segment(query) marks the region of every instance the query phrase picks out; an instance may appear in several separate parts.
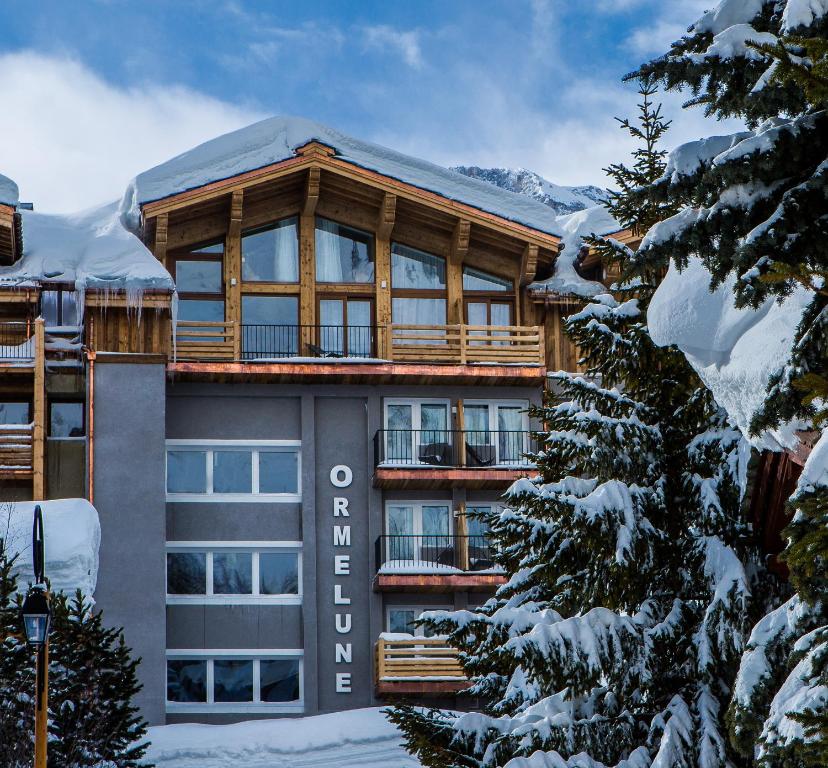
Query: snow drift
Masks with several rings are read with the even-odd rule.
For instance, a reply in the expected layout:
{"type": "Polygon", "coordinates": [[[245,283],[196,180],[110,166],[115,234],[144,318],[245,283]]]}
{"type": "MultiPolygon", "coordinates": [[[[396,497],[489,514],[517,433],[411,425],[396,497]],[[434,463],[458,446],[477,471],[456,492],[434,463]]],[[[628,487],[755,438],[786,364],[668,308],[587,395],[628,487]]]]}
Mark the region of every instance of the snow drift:
{"type": "Polygon", "coordinates": [[[96,509],[86,499],[63,499],[58,500],[34,502],[30,501],[0,502],[0,538],[4,538],[9,553],[18,555],[15,569],[22,589],[33,580],[32,550],[31,545],[34,506],[39,503],[43,514],[45,549],[45,572],[53,591],[71,593],[78,589],[88,596],[92,596],[96,586],[99,560],[100,526],[96,509]]]}
{"type": "Polygon", "coordinates": [[[19,192],[17,184],[11,179],[1,174],[0,175],[0,205],[5,205],[15,207],[19,204],[19,192]]]}

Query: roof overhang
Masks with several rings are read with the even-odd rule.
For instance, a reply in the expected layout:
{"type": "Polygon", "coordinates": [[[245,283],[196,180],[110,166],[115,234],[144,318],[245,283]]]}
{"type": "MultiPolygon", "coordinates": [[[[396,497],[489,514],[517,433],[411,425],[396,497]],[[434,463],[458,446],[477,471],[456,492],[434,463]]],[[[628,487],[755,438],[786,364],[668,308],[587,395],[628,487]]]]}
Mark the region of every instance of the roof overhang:
{"type": "Polygon", "coordinates": [[[497,230],[531,244],[558,252],[560,248],[561,238],[470,205],[382,174],[337,157],[333,148],[316,140],[296,148],[294,157],[260,168],[143,204],[141,208],[144,221],[212,198],[313,168],[324,170],[374,187],[381,190],[439,210],[470,222],[497,230]]]}
{"type": "Polygon", "coordinates": [[[13,206],[5,205],[0,204],[0,265],[10,265],[14,263],[19,256],[21,241],[20,221],[19,216],[13,206]]]}

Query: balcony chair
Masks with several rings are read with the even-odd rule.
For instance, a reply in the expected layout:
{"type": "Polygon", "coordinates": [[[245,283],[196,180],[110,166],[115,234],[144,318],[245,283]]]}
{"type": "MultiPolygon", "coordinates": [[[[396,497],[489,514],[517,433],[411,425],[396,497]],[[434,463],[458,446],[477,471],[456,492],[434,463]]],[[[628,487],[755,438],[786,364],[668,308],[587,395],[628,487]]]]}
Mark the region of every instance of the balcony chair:
{"type": "Polygon", "coordinates": [[[430,443],[419,446],[418,455],[420,463],[435,465],[448,466],[451,464],[451,448],[450,443],[430,443]]]}
{"type": "Polygon", "coordinates": [[[471,467],[484,467],[491,466],[494,462],[496,457],[495,446],[490,444],[472,445],[467,442],[466,449],[467,465],[471,467]]]}

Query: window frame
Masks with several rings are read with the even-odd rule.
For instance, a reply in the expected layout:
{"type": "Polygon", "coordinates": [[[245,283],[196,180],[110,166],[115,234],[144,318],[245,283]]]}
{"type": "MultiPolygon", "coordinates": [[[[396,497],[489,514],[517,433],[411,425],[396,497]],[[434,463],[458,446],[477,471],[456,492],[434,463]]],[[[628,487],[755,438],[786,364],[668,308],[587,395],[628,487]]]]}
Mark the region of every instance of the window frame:
{"type": "MultiPolygon", "coordinates": [[[[463,404],[464,414],[464,432],[475,432],[468,427],[465,417],[465,409],[469,406],[488,406],[488,427],[487,431],[490,435],[496,435],[500,432],[497,422],[498,407],[518,408],[522,410],[521,416],[522,428],[518,432],[527,433],[531,432],[529,413],[530,402],[526,400],[510,399],[464,399],[463,404]]],[[[524,460],[518,462],[500,461],[500,449],[499,442],[495,440],[493,444],[496,452],[493,467],[526,467],[532,465],[524,460]]]]}
{"type": "Polygon", "coordinates": [[[53,293],[57,294],[57,303],[56,307],[58,319],[57,324],[46,324],[44,328],[49,329],[66,327],[69,328],[79,328],[83,323],[85,308],[80,292],[74,286],[63,284],[49,284],[42,286],[39,298],[39,315],[43,318],[43,297],[45,293],[53,293]],[[75,304],[75,312],[81,322],[73,324],[64,324],[64,303],[63,298],[65,294],[74,294],[75,304]]]}
{"type": "Polygon", "coordinates": [[[32,425],[34,424],[34,419],[33,415],[34,407],[32,399],[13,399],[14,395],[9,398],[0,398],[0,404],[5,405],[26,405],[29,421],[20,424],[12,423],[11,426],[20,426],[20,427],[32,425]]]}
{"type": "MultiPolygon", "coordinates": [[[[364,286],[366,291],[372,294],[377,283],[377,254],[376,235],[374,231],[364,230],[360,228],[333,218],[316,214],[313,218],[313,238],[314,252],[313,279],[319,293],[337,286],[346,286],[350,288],[364,286]],[[331,222],[342,228],[365,238],[370,251],[370,261],[373,267],[373,278],[369,281],[354,282],[350,281],[323,281],[318,278],[318,267],[316,242],[317,222],[321,219],[331,222]]],[[[301,265],[300,267],[300,281],[301,279],[301,265]]],[[[360,242],[357,238],[351,238],[360,242]]]]}
{"type": "Polygon", "coordinates": [[[392,240],[389,245],[389,282],[392,318],[392,324],[402,325],[393,319],[393,298],[408,299],[412,298],[427,299],[440,299],[444,301],[446,313],[446,323],[448,323],[448,273],[449,265],[447,255],[431,252],[405,243],[400,240],[392,240]],[[393,285],[393,270],[394,248],[397,245],[435,257],[443,260],[445,267],[446,285],[443,289],[425,288],[398,288],[393,285]]]}
{"type": "Polygon", "coordinates": [[[305,688],[304,671],[304,649],[194,649],[190,648],[174,649],[167,648],[164,669],[165,710],[170,713],[222,713],[233,714],[256,713],[299,713],[304,711],[305,688]],[[207,695],[207,702],[178,702],[167,700],[166,661],[193,660],[206,662],[205,686],[207,695]],[[289,702],[261,702],[261,661],[277,660],[282,658],[297,659],[299,678],[299,699],[289,702]],[[216,702],[214,664],[218,660],[244,660],[253,662],[253,702],[216,702]]]}
{"type": "MultiPolygon", "coordinates": [[[[390,634],[399,634],[393,632],[390,628],[391,624],[390,619],[390,615],[392,611],[405,611],[409,610],[421,614],[427,611],[433,611],[440,610],[451,611],[455,610],[454,606],[442,605],[444,606],[426,606],[406,604],[398,605],[386,605],[384,626],[386,627],[385,633],[390,634]]],[[[438,639],[442,639],[447,636],[438,634],[428,636],[412,635],[413,638],[438,639]]],[[[407,633],[398,633],[402,635],[407,633]]]]}
{"type": "Polygon", "coordinates": [[[261,225],[246,228],[240,232],[239,241],[239,248],[241,263],[240,282],[243,290],[245,285],[260,286],[288,286],[298,289],[301,281],[301,245],[300,218],[299,214],[295,213],[261,225]],[[272,230],[278,229],[281,223],[292,220],[295,224],[297,249],[297,279],[293,281],[263,280],[256,280],[244,278],[243,241],[245,237],[272,230]]]}
{"type": "MultiPolygon", "coordinates": [[[[202,242],[171,251],[168,255],[166,261],[168,270],[174,282],[179,300],[184,301],[221,301],[223,308],[223,320],[226,321],[227,313],[226,281],[224,271],[224,260],[227,248],[225,238],[220,238],[202,242]],[[220,282],[221,292],[210,292],[178,291],[177,276],[177,261],[201,261],[218,262],[221,267],[222,278],[220,282]],[[197,249],[211,247],[221,244],[222,250],[220,254],[210,253],[197,253],[197,249]]],[[[189,322],[183,319],[182,323],[189,322]]]]}
{"type": "MultiPolygon", "coordinates": [[[[348,302],[368,302],[370,310],[370,320],[369,324],[371,344],[370,349],[370,357],[376,356],[379,339],[376,318],[376,304],[374,292],[361,294],[356,292],[346,294],[322,291],[317,291],[316,298],[316,341],[321,348],[321,328],[326,327],[338,327],[321,323],[321,301],[341,301],[343,310],[343,352],[342,356],[349,357],[348,338],[348,330],[351,326],[348,319],[348,302]]],[[[356,325],[360,328],[365,326],[356,325]]]]}
{"type": "MultiPolygon", "coordinates": [[[[303,545],[301,541],[167,541],[164,554],[188,553],[205,555],[205,594],[179,594],[166,592],[166,605],[275,605],[303,605],[303,545]],[[251,554],[251,578],[252,590],[251,594],[214,594],[213,565],[213,557],[217,552],[251,554]],[[297,554],[297,595],[287,593],[276,595],[260,593],[260,555],[270,553],[280,553],[297,554]]],[[[167,561],[165,556],[165,591],[168,586],[167,561]]]]}
{"type": "Polygon", "coordinates": [[[282,503],[296,503],[302,501],[302,461],[301,440],[212,440],[190,439],[166,439],[165,444],[165,493],[167,502],[215,503],[220,502],[259,503],[263,502],[282,503]],[[212,456],[215,451],[249,449],[252,455],[251,492],[215,493],[212,490],[213,461],[212,456]],[[200,452],[206,453],[206,489],[204,493],[184,492],[180,493],[168,491],[168,454],[170,450],[200,452]],[[295,453],[297,457],[297,465],[296,492],[280,493],[259,493],[259,453],[278,452],[295,453]]]}
{"type": "Polygon", "coordinates": [[[414,508],[414,528],[411,535],[424,537],[422,522],[422,507],[427,506],[443,506],[448,508],[448,531],[447,536],[451,537],[457,535],[456,528],[456,519],[454,505],[451,499],[439,499],[435,500],[421,499],[413,500],[405,499],[385,500],[383,510],[384,515],[383,524],[383,531],[386,536],[393,536],[389,527],[389,507],[409,506],[414,508]]]}
{"type": "Polygon", "coordinates": [[[87,437],[87,412],[85,400],[66,398],[56,398],[48,400],[48,411],[47,418],[48,434],[47,436],[49,440],[58,441],[85,441],[87,437]],[[52,407],[57,404],[81,404],[82,424],[83,435],[78,436],[56,436],[52,435],[52,407]]]}

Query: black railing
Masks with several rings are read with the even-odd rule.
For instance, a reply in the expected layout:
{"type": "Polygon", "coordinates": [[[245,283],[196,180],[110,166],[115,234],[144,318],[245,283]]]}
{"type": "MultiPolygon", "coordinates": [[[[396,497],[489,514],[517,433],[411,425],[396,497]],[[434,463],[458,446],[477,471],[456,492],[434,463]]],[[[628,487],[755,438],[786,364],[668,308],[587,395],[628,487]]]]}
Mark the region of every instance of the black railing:
{"type": "Polygon", "coordinates": [[[487,467],[528,466],[532,463],[525,456],[537,450],[537,442],[533,434],[527,431],[460,430],[404,430],[384,429],[375,434],[375,465],[483,468],[487,467]]]}
{"type": "Polygon", "coordinates": [[[33,359],[35,355],[33,331],[33,326],[27,322],[13,321],[1,321],[0,326],[0,360],[28,360],[33,359]]]}
{"type": "Polygon", "coordinates": [[[488,539],[485,535],[424,534],[418,535],[398,534],[380,535],[375,544],[375,558],[376,570],[384,569],[390,572],[423,569],[454,571],[480,571],[495,568],[492,549],[488,539]]]}
{"type": "Polygon", "coordinates": [[[322,358],[376,358],[382,330],[379,326],[302,325],[241,324],[241,349],[242,359],[285,358],[305,357],[322,358]]]}

